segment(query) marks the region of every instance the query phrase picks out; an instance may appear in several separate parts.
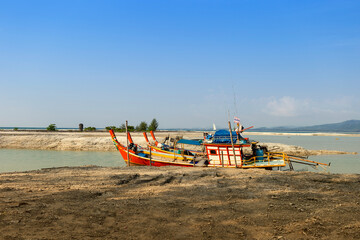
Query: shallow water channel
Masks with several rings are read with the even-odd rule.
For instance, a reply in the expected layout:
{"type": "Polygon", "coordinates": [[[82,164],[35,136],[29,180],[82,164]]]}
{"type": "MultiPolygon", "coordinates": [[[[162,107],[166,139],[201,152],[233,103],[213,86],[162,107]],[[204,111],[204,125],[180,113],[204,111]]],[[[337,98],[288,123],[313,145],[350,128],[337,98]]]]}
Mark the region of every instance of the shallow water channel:
{"type": "Polygon", "coordinates": [[[118,152],[91,152],[69,151],[60,151],[38,150],[30,150],[0,149],[0,172],[6,172],[21,171],[34,170],[44,168],[71,166],[76,166],[91,165],[115,167],[116,166],[125,166],[125,164],[118,152]]]}

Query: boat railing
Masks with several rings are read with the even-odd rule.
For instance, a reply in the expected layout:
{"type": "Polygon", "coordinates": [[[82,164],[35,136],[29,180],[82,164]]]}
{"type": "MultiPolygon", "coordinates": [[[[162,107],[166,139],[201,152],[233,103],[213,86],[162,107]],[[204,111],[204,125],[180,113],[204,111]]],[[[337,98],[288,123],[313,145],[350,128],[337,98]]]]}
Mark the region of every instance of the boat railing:
{"type": "Polygon", "coordinates": [[[267,163],[267,165],[274,165],[275,162],[277,163],[275,165],[279,165],[279,164],[283,165],[287,163],[288,163],[289,159],[286,153],[280,152],[267,152],[263,154],[265,155],[255,156],[253,156],[247,159],[245,158],[243,161],[245,165],[254,165],[261,164],[263,165],[267,163]]]}
{"type": "Polygon", "coordinates": [[[330,165],[330,162],[329,164],[318,162],[303,158],[293,156],[289,156],[285,153],[281,152],[266,152],[265,154],[258,156],[253,156],[249,158],[244,158],[243,161],[243,165],[254,166],[264,165],[273,166],[280,166],[280,165],[284,166],[287,164],[290,168],[290,170],[293,170],[293,166],[292,163],[295,163],[308,165],[313,167],[316,169],[319,167],[326,171],[330,165]]]}

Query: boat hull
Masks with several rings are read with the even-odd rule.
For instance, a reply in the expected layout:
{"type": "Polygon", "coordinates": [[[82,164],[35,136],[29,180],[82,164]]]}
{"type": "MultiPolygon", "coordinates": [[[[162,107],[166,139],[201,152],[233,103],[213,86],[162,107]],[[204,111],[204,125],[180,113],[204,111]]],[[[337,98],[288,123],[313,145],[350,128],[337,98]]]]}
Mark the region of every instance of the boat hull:
{"type": "Polygon", "coordinates": [[[128,164],[128,160],[130,161],[130,165],[151,166],[161,167],[164,166],[175,166],[188,167],[192,167],[195,165],[190,161],[194,161],[190,159],[183,158],[183,160],[177,158],[175,157],[172,161],[170,157],[169,159],[169,154],[163,154],[163,157],[168,159],[167,160],[151,159],[147,156],[146,155],[148,154],[143,154],[146,156],[141,156],[137,154],[132,150],[127,151],[129,150],[125,146],[118,142],[113,130],[109,130],[110,134],[114,143],[114,144],[119,151],[122,157],[127,164],[128,164]],[[174,161],[177,160],[177,162],[174,161]],[[178,162],[181,161],[183,162],[178,162]]]}
{"type": "MultiPolygon", "coordinates": [[[[177,162],[163,161],[156,159],[151,159],[147,157],[143,157],[136,155],[133,151],[129,151],[130,166],[131,165],[150,166],[162,167],[163,166],[176,166],[189,167],[193,167],[193,164],[191,163],[186,162],[182,163],[177,162]]],[[[127,164],[128,162],[127,151],[127,147],[118,147],[118,149],[122,157],[127,164]]]]}

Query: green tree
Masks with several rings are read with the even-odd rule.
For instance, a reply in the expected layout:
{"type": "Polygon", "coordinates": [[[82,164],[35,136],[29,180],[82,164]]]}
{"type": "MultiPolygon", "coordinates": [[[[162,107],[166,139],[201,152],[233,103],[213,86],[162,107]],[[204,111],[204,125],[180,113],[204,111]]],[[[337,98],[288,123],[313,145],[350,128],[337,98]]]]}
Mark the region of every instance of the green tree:
{"type": "Polygon", "coordinates": [[[86,131],[96,131],[96,128],[94,127],[87,127],[83,130],[86,131]]]}
{"type": "Polygon", "coordinates": [[[125,131],[126,129],[126,125],[123,123],[122,125],[121,123],[120,130],[125,131]]]}
{"type": "MultiPolygon", "coordinates": [[[[108,126],[104,128],[107,130],[113,129],[115,131],[120,132],[124,132],[126,131],[126,127],[125,124],[120,124],[122,125],[118,128],[114,126],[108,126]]],[[[129,132],[133,132],[135,129],[136,128],[133,126],[128,125],[128,130],[129,132]]],[[[137,129],[138,127],[138,126],[136,127],[137,129]]]]}
{"type": "Polygon", "coordinates": [[[157,129],[159,124],[158,123],[156,119],[154,118],[151,122],[148,128],[149,131],[156,131],[157,129]]]}
{"type": "Polygon", "coordinates": [[[56,124],[51,124],[47,127],[47,131],[56,131],[56,124]]]}
{"type": "Polygon", "coordinates": [[[143,121],[137,126],[136,127],[136,131],[146,131],[148,127],[147,123],[144,121],[143,121]]]}

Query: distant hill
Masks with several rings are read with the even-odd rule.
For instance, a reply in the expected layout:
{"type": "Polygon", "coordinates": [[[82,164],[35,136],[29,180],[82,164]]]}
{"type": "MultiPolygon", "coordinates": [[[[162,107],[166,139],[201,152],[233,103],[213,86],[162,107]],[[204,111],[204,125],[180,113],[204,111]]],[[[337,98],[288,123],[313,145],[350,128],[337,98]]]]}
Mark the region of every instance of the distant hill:
{"type": "Polygon", "coordinates": [[[359,133],[360,131],[360,120],[349,120],[343,122],[330,124],[316,125],[312,126],[300,127],[283,127],[265,128],[267,127],[257,128],[253,129],[252,131],[273,132],[273,131],[280,132],[333,132],[354,133],[359,133]]]}

